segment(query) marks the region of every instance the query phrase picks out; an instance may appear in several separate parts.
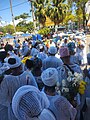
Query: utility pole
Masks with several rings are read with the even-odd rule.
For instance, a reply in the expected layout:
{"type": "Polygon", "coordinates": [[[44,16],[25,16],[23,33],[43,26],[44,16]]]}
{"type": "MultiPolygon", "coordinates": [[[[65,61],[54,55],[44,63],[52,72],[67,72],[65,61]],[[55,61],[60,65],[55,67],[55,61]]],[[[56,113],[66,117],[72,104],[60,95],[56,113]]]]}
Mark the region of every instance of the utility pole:
{"type": "Polygon", "coordinates": [[[32,15],[34,26],[34,32],[35,34],[36,26],[36,22],[35,18],[34,9],[33,0],[28,0],[31,6],[32,15]]]}
{"type": "Polygon", "coordinates": [[[15,36],[16,34],[16,30],[14,21],[14,17],[12,7],[12,0],[8,0],[10,1],[10,7],[12,18],[12,20],[14,28],[15,36]]]}

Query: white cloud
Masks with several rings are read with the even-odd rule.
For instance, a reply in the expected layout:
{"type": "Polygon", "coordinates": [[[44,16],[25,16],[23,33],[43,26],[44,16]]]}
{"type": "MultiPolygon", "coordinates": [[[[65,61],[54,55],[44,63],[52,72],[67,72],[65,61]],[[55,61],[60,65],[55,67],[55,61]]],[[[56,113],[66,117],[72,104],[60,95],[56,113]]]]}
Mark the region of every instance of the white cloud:
{"type": "Polygon", "coordinates": [[[1,20],[0,22],[0,26],[2,26],[2,27],[7,25],[10,24],[6,21],[1,20]]]}
{"type": "MultiPolygon", "coordinates": [[[[15,27],[19,22],[23,21],[23,19],[21,18],[17,20],[14,20],[15,27]]],[[[10,24],[13,25],[13,23],[14,22],[10,21],[10,24]]]]}

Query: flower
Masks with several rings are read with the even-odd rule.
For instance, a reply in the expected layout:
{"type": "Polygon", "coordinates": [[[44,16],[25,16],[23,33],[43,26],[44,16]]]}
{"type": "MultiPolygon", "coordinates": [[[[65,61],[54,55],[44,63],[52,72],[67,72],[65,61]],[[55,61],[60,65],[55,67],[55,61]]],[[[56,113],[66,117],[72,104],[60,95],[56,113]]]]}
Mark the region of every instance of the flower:
{"type": "Polygon", "coordinates": [[[77,77],[78,75],[77,71],[76,73],[75,71],[74,76],[77,77]]]}
{"type": "Polygon", "coordinates": [[[79,87],[79,92],[81,95],[84,94],[85,90],[84,89],[80,89],[79,87]]]}
{"type": "Polygon", "coordinates": [[[63,87],[62,92],[69,92],[69,88],[64,88],[63,87]]]}
{"type": "Polygon", "coordinates": [[[68,76],[72,76],[72,72],[69,71],[68,74],[68,76]]]}
{"type": "Polygon", "coordinates": [[[62,79],[61,90],[61,94],[65,97],[71,102],[71,100],[75,98],[78,93],[82,95],[83,93],[84,95],[87,83],[83,80],[83,75],[80,73],[75,72],[73,75],[71,72],[68,72],[68,76],[67,79],[63,80],[62,79]]]}
{"type": "Polygon", "coordinates": [[[63,79],[62,81],[62,85],[63,87],[66,86],[66,80],[63,79]]]}
{"type": "Polygon", "coordinates": [[[26,57],[24,57],[21,62],[25,64],[27,59],[30,59],[32,57],[30,56],[26,57]]]}
{"type": "Polygon", "coordinates": [[[86,87],[87,83],[85,81],[81,80],[79,84],[79,92],[80,94],[84,94],[86,87]]]}

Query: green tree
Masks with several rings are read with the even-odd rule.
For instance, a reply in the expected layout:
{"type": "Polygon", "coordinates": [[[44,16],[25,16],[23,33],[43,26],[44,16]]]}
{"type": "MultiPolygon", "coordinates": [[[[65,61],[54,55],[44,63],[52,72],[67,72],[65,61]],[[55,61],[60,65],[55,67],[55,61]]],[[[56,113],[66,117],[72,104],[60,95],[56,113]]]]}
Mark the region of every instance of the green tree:
{"type": "Polygon", "coordinates": [[[53,21],[55,25],[57,25],[62,22],[63,22],[64,19],[66,15],[68,8],[68,6],[65,2],[65,0],[54,0],[50,1],[51,2],[47,5],[46,9],[46,13],[49,18],[53,21]]]}
{"type": "Polygon", "coordinates": [[[17,32],[18,31],[21,31],[25,33],[27,32],[27,31],[31,33],[31,31],[32,33],[34,29],[34,25],[33,22],[26,23],[25,21],[21,21],[23,22],[19,22],[16,27],[17,32]]]}
{"type": "Polygon", "coordinates": [[[20,22],[16,25],[16,29],[17,31],[21,31],[25,33],[28,31],[29,32],[33,32],[34,28],[34,26],[33,22],[28,22],[27,24],[27,18],[29,18],[30,17],[28,13],[24,13],[20,15],[15,17],[15,20],[17,20],[21,18],[22,18],[22,21],[20,22]]]}
{"type": "Polygon", "coordinates": [[[5,34],[6,32],[4,28],[5,27],[0,27],[0,32],[1,32],[5,34]]]}
{"type": "Polygon", "coordinates": [[[34,31],[34,23],[33,22],[29,22],[27,25],[26,23],[27,31],[31,33],[32,32],[34,31]]]}
{"type": "Polygon", "coordinates": [[[45,27],[41,29],[37,32],[40,34],[44,36],[47,36],[50,32],[51,31],[50,28],[45,27]]]}
{"type": "Polygon", "coordinates": [[[64,18],[63,22],[66,26],[70,20],[73,22],[77,21],[77,19],[75,15],[73,14],[71,13],[73,12],[68,12],[66,15],[65,20],[64,18]]]}
{"type": "Polygon", "coordinates": [[[35,0],[37,1],[33,2],[33,4],[35,8],[35,13],[36,21],[37,19],[42,26],[43,28],[45,26],[46,18],[45,8],[48,2],[48,0],[44,1],[46,0],[35,0]]]}
{"type": "Polygon", "coordinates": [[[10,24],[4,27],[3,28],[6,33],[13,34],[14,33],[14,29],[13,25],[10,24]]]}
{"type": "Polygon", "coordinates": [[[14,19],[17,20],[21,18],[24,20],[25,20],[29,17],[30,17],[28,13],[24,13],[20,15],[15,17],[14,19]]]}
{"type": "MultiPolygon", "coordinates": [[[[85,10],[85,6],[88,1],[89,0],[68,0],[69,3],[70,1],[73,5],[73,2],[76,3],[76,9],[77,7],[76,12],[77,17],[79,17],[79,15],[81,16],[81,15],[82,13],[82,17],[83,28],[85,31],[85,26],[86,22],[85,24],[86,20],[86,15],[85,10]],[[79,13],[78,11],[82,12],[81,13],[81,14],[80,15],[79,13]]],[[[79,21],[81,20],[79,19],[78,19],[79,21]]]]}

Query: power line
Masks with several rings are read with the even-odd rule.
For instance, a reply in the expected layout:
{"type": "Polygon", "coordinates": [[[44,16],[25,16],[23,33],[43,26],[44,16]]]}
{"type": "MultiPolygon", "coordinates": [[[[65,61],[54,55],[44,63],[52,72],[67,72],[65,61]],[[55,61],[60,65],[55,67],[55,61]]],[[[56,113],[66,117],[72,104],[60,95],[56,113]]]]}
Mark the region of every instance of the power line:
{"type": "MultiPolygon", "coordinates": [[[[14,7],[12,8],[19,6],[28,2],[29,1],[26,1],[19,4],[11,6],[14,7]]],[[[10,9],[10,7],[6,7],[8,8],[1,9],[0,12],[3,11],[8,10],[6,9],[10,9]]]]}

